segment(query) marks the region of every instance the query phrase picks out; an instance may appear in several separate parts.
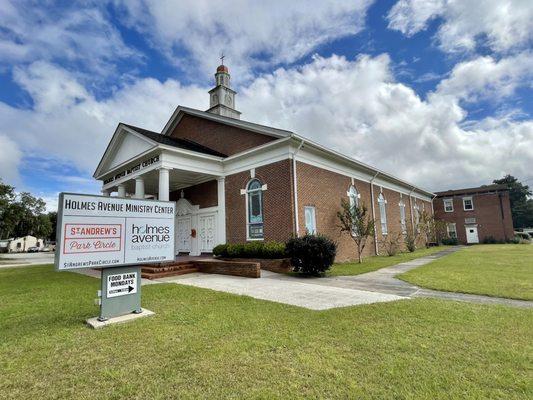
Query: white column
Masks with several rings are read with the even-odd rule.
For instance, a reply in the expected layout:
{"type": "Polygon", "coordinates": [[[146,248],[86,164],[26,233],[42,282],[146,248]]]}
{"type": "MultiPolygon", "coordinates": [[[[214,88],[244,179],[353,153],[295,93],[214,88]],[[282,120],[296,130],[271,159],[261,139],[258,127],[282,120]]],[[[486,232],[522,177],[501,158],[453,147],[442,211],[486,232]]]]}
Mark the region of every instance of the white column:
{"type": "Polygon", "coordinates": [[[101,191],[103,196],[109,197],[110,195],[110,190],[103,190],[101,191]]]}
{"type": "Polygon", "coordinates": [[[144,183],[144,179],[141,177],[139,177],[135,179],[135,193],[134,198],[140,199],[144,199],[145,193],[144,183]]]}
{"type": "Polygon", "coordinates": [[[225,178],[220,176],[217,180],[218,209],[217,238],[218,243],[222,244],[226,243],[226,221],[225,190],[225,178]]]}
{"type": "Polygon", "coordinates": [[[117,196],[120,197],[126,197],[126,189],[124,184],[119,184],[118,187],[118,192],[117,196]]]}
{"type": "Polygon", "coordinates": [[[164,201],[168,201],[169,199],[169,170],[166,168],[160,168],[159,171],[159,186],[158,199],[164,201]]]}

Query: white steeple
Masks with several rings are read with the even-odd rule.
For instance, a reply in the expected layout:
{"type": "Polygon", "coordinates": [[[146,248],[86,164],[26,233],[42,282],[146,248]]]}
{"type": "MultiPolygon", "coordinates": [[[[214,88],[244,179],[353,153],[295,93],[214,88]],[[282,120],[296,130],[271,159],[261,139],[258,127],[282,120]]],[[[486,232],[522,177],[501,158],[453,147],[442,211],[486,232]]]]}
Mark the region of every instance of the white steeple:
{"type": "Polygon", "coordinates": [[[222,63],[217,68],[215,75],[216,86],[209,91],[210,99],[210,107],[207,112],[237,119],[240,119],[240,112],[235,109],[235,96],[236,92],[230,88],[230,76],[228,68],[223,63],[224,56],[221,56],[222,63]]]}

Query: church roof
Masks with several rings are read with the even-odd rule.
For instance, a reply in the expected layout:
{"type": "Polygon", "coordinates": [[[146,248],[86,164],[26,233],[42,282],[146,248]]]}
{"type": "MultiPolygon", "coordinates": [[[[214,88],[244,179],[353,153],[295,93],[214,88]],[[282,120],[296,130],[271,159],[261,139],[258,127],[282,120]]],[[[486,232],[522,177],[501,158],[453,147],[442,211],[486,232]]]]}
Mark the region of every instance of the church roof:
{"type": "Polygon", "coordinates": [[[127,124],[121,124],[148,138],[162,144],[188,150],[202,153],[219,157],[228,157],[224,154],[205,146],[188,139],[179,138],[175,138],[168,136],[163,135],[155,132],[131,125],[127,124]]]}

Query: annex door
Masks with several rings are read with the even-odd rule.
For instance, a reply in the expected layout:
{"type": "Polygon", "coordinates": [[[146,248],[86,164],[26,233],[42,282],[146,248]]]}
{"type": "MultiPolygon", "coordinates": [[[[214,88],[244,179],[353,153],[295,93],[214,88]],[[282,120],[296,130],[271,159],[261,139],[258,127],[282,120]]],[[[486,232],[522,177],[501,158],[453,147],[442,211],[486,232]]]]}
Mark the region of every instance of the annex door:
{"type": "Polygon", "coordinates": [[[206,252],[212,252],[214,246],[216,242],[216,236],[217,228],[216,223],[217,217],[216,213],[209,213],[211,214],[199,215],[199,250],[201,253],[206,252]]]}
{"type": "Polygon", "coordinates": [[[479,243],[478,232],[477,225],[470,225],[472,226],[467,226],[465,227],[466,231],[466,235],[467,243],[470,244],[479,243]]]}
{"type": "Polygon", "coordinates": [[[191,253],[191,216],[182,216],[177,218],[176,235],[176,252],[191,253]]]}

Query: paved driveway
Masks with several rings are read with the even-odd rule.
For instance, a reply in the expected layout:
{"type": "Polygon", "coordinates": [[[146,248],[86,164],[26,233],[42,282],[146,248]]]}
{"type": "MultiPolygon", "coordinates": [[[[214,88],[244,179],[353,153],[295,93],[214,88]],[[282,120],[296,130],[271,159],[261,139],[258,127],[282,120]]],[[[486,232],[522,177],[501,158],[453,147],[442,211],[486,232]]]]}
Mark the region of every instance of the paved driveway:
{"type": "Polygon", "coordinates": [[[16,253],[0,254],[0,268],[5,267],[11,267],[32,265],[41,264],[49,264],[54,262],[54,252],[39,252],[37,253],[16,253]]]}

